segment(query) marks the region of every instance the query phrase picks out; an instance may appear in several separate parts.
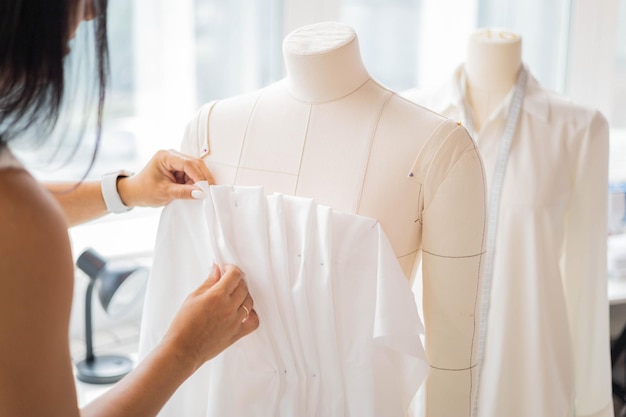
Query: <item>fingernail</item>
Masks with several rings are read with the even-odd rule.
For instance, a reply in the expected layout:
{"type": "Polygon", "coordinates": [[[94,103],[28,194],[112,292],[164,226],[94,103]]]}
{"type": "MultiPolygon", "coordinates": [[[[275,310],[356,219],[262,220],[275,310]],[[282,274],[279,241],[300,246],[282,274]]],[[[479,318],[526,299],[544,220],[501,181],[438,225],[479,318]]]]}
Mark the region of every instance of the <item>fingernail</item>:
{"type": "Polygon", "coordinates": [[[201,190],[192,190],[191,194],[192,198],[197,199],[203,199],[207,197],[205,193],[201,190]]]}

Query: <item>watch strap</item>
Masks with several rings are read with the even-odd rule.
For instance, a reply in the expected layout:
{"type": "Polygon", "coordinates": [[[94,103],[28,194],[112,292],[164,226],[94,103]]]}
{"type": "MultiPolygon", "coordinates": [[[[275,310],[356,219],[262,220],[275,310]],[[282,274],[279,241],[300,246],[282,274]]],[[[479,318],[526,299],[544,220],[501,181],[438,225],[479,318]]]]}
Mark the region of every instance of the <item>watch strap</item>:
{"type": "Polygon", "coordinates": [[[127,177],[133,174],[123,170],[114,172],[103,175],[101,181],[101,191],[107,210],[113,213],[121,213],[126,212],[132,209],[124,204],[119,194],[117,187],[117,182],[120,177],[127,177]]]}

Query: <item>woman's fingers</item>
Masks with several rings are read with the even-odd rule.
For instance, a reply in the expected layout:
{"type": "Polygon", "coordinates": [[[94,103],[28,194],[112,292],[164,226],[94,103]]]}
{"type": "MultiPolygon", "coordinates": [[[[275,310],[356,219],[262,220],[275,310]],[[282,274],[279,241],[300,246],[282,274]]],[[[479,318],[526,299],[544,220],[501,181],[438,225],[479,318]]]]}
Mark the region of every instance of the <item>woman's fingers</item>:
{"type": "Polygon", "coordinates": [[[214,184],[214,180],[212,174],[202,160],[181,153],[174,150],[168,150],[162,154],[165,167],[176,176],[176,180],[180,183],[191,183],[202,181],[206,181],[210,184],[214,184]]]}
{"type": "Polygon", "coordinates": [[[253,302],[252,298],[248,293],[241,305],[240,309],[243,315],[242,322],[248,319],[248,318],[250,314],[253,310],[253,302]]]}
{"type": "Polygon", "coordinates": [[[259,325],[259,320],[256,312],[253,307],[254,303],[252,298],[243,279],[243,274],[239,268],[231,265],[225,266],[222,272],[215,264],[208,278],[193,292],[188,296],[171,324],[165,339],[175,352],[180,352],[180,356],[193,363],[196,367],[214,357],[237,340],[255,330],[259,325]]]}
{"type": "Polygon", "coordinates": [[[256,310],[252,309],[245,320],[242,320],[240,330],[238,336],[240,338],[247,335],[255,330],[259,327],[259,319],[256,310]]]}

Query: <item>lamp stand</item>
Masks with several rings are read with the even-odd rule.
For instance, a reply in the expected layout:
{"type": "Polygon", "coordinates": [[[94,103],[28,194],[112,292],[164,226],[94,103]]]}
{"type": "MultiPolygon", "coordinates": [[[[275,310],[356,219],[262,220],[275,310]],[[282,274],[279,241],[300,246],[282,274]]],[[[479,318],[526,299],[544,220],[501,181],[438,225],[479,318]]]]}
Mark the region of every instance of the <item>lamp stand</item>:
{"type": "Polygon", "coordinates": [[[133,366],[133,361],[126,357],[117,355],[105,355],[94,357],[91,361],[85,360],[81,361],[76,364],[77,372],[77,379],[83,382],[94,384],[111,384],[118,381],[132,370],[133,366]]]}
{"type": "Polygon", "coordinates": [[[94,384],[110,384],[118,381],[132,370],[133,366],[132,360],[127,357],[116,355],[106,355],[95,357],[93,350],[92,319],[92,294],[96,279],[91,279],[86,291],[85,316],[86,358],[76,364],[77,372],[77,379],[83,382],[94,384]]]}

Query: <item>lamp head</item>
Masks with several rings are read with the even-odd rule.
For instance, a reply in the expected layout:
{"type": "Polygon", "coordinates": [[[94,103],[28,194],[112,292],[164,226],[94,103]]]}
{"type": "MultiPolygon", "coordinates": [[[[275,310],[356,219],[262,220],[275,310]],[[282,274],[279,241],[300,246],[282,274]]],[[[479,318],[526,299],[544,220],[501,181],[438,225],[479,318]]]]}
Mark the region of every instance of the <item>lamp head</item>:
{"type": "Polygon", "coordinates": [[[124,314],[139,302],[144,293],[149,273],[149,269],[145,267],[123,263],[119,263],[106,268],[100,280],[101,284],[98,293],[99,300],[105,311],[110,315],[116,317],[124,314]]]}
{"type": "Polygon", "coordinates": [[[126,312],[135,305],[143,295],[149,272],[149,268],[130,262],[119,261],[108,262],[100,255],[92,249],[87,249],[81,254],[76,263],[79,268],[89,277],[92,282],[99,281],[98,297],[103,308],[110,316],[119,316],[126,312]]]}
{"type": "Polygon", "coordinates": [[[100,255],[92,249],[87,249],[78,257],[76,264],[92,281],[98,278],[101,273],[106,265],[106,260],[100,255]]]}

